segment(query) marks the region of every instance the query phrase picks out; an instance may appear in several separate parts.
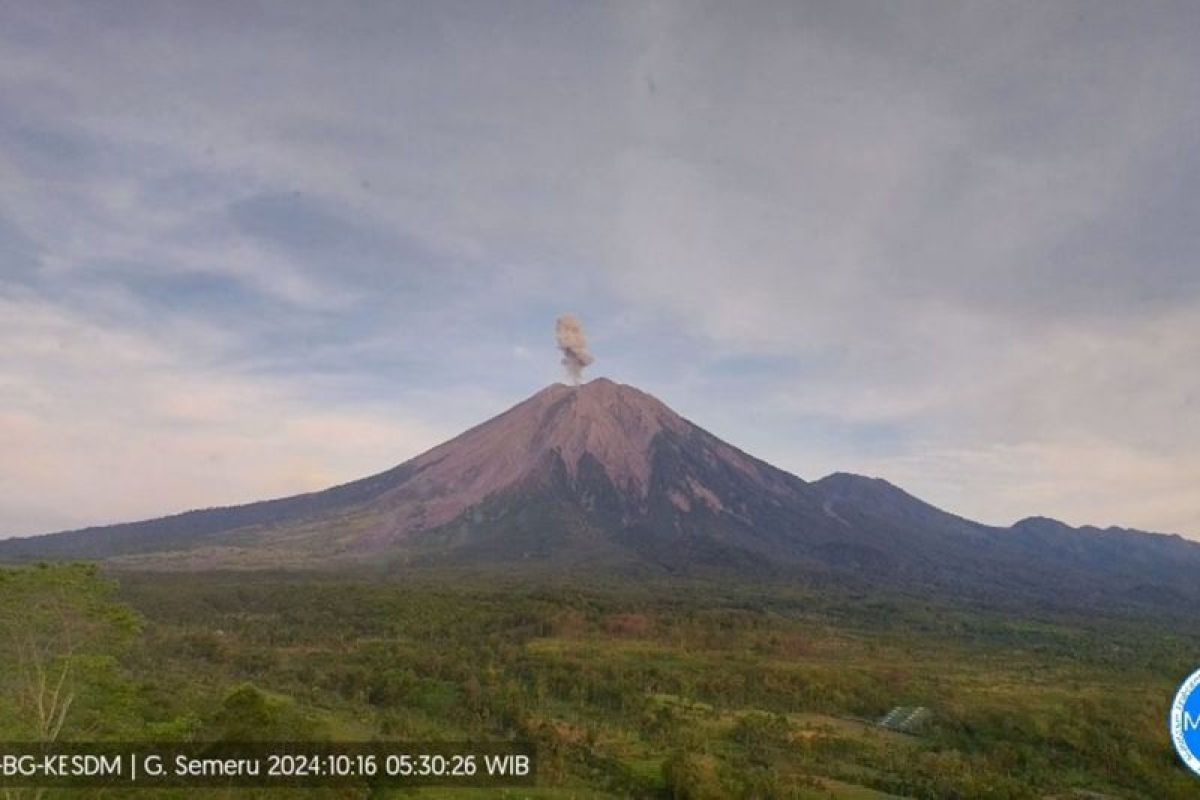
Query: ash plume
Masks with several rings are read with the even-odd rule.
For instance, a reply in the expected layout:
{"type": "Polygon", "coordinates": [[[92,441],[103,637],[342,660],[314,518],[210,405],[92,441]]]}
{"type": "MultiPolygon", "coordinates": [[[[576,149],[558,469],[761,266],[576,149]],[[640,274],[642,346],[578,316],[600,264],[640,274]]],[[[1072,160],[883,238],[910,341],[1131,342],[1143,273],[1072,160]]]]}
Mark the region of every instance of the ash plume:
{"type": "Polygon", "coordinates": [[[565,314],[556,319],[555,330],[557,345],[563,355],[561,362],[574,385],[581,383],[583,370],[595,360],[593,355],[589,352],[585,335],[579,319],[572,314],[565,314]]]}

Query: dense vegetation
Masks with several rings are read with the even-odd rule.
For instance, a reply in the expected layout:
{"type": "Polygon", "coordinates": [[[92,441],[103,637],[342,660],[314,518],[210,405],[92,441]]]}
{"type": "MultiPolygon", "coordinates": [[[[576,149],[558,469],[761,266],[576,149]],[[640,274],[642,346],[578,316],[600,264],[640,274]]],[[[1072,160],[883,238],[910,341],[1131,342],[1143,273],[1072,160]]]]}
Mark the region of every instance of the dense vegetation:
{"type": "MultiPolygon", "coordinates": [[[[0,620],[9,636],[47,627],[19,609],[58,607],[33,601],[40,584],[53,599],[66,584],[87,601],[69,612],[96,622],[60,738],[530,740],[538,746],[538,787],[512,796],[955,798],[1076,797],[1079,789],[1118,797],[1195,798],[1200,782],[1176,763],[1163,723],[1174,687],[1200,660],[1200,630],[1133,618],[990,610],[895,596],[859,596],[827,590],[678,581],[650,586],[568,580],[525,583],[447,574],[384,582],[325,576],[246,574],[120,576],[119,600],[138,611],[140,622],[114,602],[113,587],[87,568],[35,567],[0,573],[0,620]],[[873,724],[895,705],[927,705],[935,717],[919,736],[890,732],[873,724]]],[[[0,715],[7,738],[37,738],[25,695],[6,661],[0,715]]],[[[417,796],[443,796],[447,790],[425,789],[417,796]]]]}

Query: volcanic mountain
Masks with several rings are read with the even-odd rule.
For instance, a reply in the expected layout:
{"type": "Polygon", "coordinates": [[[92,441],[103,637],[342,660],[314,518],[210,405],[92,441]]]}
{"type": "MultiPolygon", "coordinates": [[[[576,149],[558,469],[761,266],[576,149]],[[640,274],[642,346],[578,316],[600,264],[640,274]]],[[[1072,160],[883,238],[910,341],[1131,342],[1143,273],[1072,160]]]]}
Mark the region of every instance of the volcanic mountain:
{"type": "Polygon", "coordinates": [[[95,558],[125,566],[160,569],[361,567],[396,570],[438,566],[617,569],[689,574],[702,571],[783,577],[805,575],[971,594],[1001,591],[1037,596],[1071,593],[1074,597],[1164,600],[1195,595],[1194,576],[1200,573],[1200,545],[1176,537],[1122,530],[1074,529],[1052,520],[1030,519],[1006,529],[984,526],[939,510],[880,480],[839,473],[811,483],[750,456],[691,423],[647,393],[601,378],[580,386],[552,385],[494,418],[386,472],[319,492],[235,507],[194,511],[162,519],[20,539],[0,540],[0,559],[95,558]]]}

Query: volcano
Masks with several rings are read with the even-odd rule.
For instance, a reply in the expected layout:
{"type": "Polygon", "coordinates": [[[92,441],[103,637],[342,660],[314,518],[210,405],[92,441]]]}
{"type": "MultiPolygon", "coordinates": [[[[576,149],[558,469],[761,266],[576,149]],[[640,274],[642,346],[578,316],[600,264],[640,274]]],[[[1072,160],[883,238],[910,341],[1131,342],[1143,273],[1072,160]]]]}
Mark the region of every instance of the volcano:
{"type": "Polygon", "coordinates": [[[579,386],[552,385],[490,420],[386,472],[319,492],[235,507],[200,510],[156,520],[0,541],[0,559],[89,558],[131,568],[172,569],[259,568],[328,568],[398,570],[426,567],[631,569],[678,574],[702,572],[781,577],[800,575],[972,594],[1000,591],[1024,595],[1173,600],[1194,595],[1194,575],[1200,574],[1200,545],[1178,537],[1119,529],[1072,528],[1054,520],[1032,518],[1005,529],[987,526],[936,509],[883,480],[839,473],[811,483],[757,459],[695,425],[639,389],[600,378],[579,386]]]}

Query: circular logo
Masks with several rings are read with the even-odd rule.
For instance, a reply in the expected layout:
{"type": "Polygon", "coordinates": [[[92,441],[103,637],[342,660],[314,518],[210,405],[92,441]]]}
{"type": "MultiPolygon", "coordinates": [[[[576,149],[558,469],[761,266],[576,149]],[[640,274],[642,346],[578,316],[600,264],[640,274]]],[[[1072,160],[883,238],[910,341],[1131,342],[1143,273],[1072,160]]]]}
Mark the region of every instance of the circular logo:
{"type": "Polygon", "coordinates": [[[1193,772],[1200,776],[1200,669],[1188,677],[1179,688],[1171,708],[1170,719],[1170,731],[1173,744],[1180,757],[1193,772]]]}

